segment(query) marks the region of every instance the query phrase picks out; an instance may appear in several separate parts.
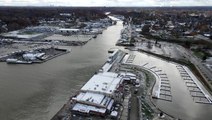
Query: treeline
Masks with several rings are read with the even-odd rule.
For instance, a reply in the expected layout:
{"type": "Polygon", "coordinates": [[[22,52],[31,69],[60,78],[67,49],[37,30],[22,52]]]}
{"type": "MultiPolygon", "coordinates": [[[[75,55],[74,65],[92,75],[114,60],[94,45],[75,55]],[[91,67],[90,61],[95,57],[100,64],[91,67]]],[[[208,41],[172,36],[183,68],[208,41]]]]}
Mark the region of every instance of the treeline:
{"type": "Polygon", "coordinates": [[[91,8],[79,8],[59,7],[0,7],[0,25],[6,25],[8,30],[8,31],[20,29],[24,28],[28,26],[34,26],[39,25],[39,21],[42,20],[46,20],[46,21],[54,19],[60,20],[64,20],[70,19],[75,20],[80,18],[80,21],[86,21],[93,20],[106,17],[102,11],[98,8],[94,9],[95,8],[89,9],[91,8]],[[72,15],[70,16],[63,16],[59,14],[61,13],[67,13],[72,15]]]}

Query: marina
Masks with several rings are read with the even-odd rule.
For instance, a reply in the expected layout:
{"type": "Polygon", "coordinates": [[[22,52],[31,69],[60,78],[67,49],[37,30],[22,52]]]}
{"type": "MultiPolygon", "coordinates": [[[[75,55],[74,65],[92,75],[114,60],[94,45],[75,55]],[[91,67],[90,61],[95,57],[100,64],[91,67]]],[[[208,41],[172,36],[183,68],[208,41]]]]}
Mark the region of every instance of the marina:
{"type": "MultiPolygon", "coordinates": [[[[193,89],[195,91],[194,92],[198,90],[197,87],[194,87],[194,84],[188,84],[189,88],[186,86],[185,81],[181,76],[181,74],[176,66],[183,66],[176,63],[161,59],[157,57],[148,54],[142,53],[140,53],[136,51],[132,51],[128,54],[135,55],[136,55],[132,63],[128,64],[124,63],[126,67],[138,70],[143,70],[141,69],[148,71],[155,77],[155,81],[151,96],[153,99],[153,103],[162,111],[170,115],[180,119],[200,119],[200,117],[195,115],[191,115],[192,111],[190,110],[194,109],[203,110],[203,112],[206,106],[200,102],[195,102],[198,98],[202,100],[204,100],[203,96],[199,93],[194,93],[190,94],[189,89],[193,89]],[[172,109],[173,107],[177,108],[173,111],[172,109]],[[194,100],[192,96],[196,97],[194,100]]],[[[190,70],[186,67],[186,71],[189,75],[185,74],[185,71],[181,71],[185,77],[185,79],[189,80],[188,75],[197,82],[198,86],[203,89],[203,93],[206,93],[207,98],[210,98],[211,96],[204,87],[190,70]]],[[[204,115],[202,114],[206,115],[206,113],[202,112],[199,111],[199,114],[204,115]]],[[[212,107],[208,106],[208,110],[210,111],[212,107]]],[[[205,105],[210,105],[211,104],[207,104],[205,105]]],[[[187,81],[190,82],[192,81],[187,81]]],[[[205,118],[206,119],[209,117],[205,118]]]]}
{"type": "Polygon", "coordinates": [[[65,49],[56,48],[52,47],[48,47],[44,48],[40,48],[32,50],[24,51],[21,50],[21,51],[12,52],[11,54],[8,54],[0,57],[0,61],[3,62],[5,62],[9,64],[26,64],[41,63],[45,62],[61,55],[69,53],[71,51],[69,51],[65,49]]]}
{"type": "Polygon", "coordinates": [[[189,91],[192,98],[193,98],[194,102],[198,103],[207,104],[212,104],[212,99],[209,94],[210,93],[208,93],[199,86],[199,82],[198,84],[195,79],[197,78],[194,76],[189,74],[190,70],[189,72],[189,69],[184,66],[176,66],[179,71],[181,75],[181,76],[185,82],[186,86],[188,87],[188,91],[189,91]]]}
{"type": "MultiPolygon", "coordinates": [[[[165,73],[162,73],[162,70],[156,70],[159,69],[155,66],[151,67],[152,66],[148,63],[143,64],[145,65],[140,66],[142,70],[143,69],[148,70],[150,72],[155,76],[157,80],[156,81],[155,88],[154,86],[153,93],[153,97],[159,99],[169,101],[171,102],[172,101],[171,88],[168,77],[167,76],[165,73]]],[[[127,64],[132,64],[132,63],[135,58],[135,55],[129,55],[127,56],[126,54],[126,58],[123,58],[128,60],[124,61],[122,62],[127,65],[127,64]],[[129,58],[131,61],[130,63],[128,62],[129,58]],[[133,57],[133,60],[131,60],[132,59],[133,57]]]]}

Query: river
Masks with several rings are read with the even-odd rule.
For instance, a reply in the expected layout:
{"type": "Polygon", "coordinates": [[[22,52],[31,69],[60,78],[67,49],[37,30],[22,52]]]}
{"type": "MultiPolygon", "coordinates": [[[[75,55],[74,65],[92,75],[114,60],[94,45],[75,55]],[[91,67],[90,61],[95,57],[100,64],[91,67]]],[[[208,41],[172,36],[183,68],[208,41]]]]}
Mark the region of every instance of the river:
{"type": "Polygon", "coordinates": [[[116,25],[109,27],[101,34],[97,38],[90,41],[84,46],[72,47],[67,48],[72,50],[70,54],[67,54],[56,58],[41,64],[25,65],[11,65],[3,63],[0,63],[0,120],[46,120],[51,119],[54,114],[68,101],[69,97],[77,91],[105,62],[108,56],[107,52],[111,47],[115,47],[115,43],[120,37],[120,32],[123,27],[121,22],[118,22],[116,25]]]}

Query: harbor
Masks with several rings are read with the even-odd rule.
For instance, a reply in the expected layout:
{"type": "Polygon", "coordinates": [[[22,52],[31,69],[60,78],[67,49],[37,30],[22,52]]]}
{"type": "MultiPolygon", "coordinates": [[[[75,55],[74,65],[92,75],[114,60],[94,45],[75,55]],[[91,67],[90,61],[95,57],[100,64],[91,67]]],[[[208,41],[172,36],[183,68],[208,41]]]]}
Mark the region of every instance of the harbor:
{"type": "Polygon", "coordinates": [[[8,54],[0,57],[0,62],[6,62],[8,64],[26,64],[41,63],[45,62],[54,58],[62,55],[65,54],[69,53],[71,51],[65,50],[67,49],[63,49],[52,47],[47,47],[43,48],[37,48],[32,50],[24,51],[24,50],[12,52],[11,54],[8,54]]]}

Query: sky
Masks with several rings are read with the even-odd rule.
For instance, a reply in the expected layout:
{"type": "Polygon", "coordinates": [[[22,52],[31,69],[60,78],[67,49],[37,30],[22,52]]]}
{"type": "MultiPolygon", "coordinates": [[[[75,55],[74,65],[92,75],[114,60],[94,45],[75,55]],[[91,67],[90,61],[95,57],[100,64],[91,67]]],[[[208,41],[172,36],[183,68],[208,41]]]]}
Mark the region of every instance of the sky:
{"type": "Polygon", "coordinates": [[[212,6],[212,0],[0,0],[0,6],[134,6],[138,7],[147,6],[212,6]]]}

